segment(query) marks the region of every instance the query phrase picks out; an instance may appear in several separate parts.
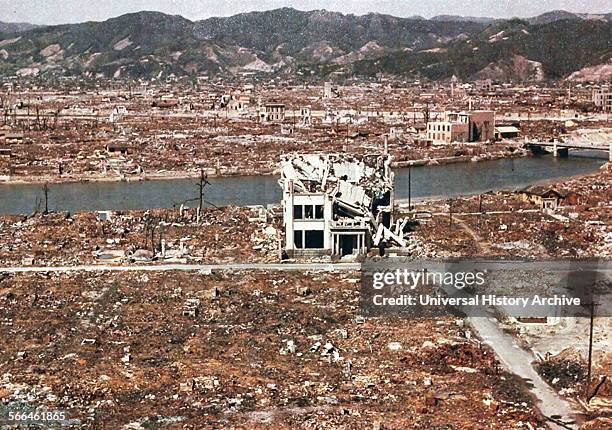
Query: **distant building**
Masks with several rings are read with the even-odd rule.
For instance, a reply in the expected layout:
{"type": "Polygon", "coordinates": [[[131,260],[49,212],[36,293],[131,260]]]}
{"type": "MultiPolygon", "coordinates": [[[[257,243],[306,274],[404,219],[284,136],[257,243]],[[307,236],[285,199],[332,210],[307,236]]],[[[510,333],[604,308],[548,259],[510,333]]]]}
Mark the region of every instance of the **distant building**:
{"type": "Polygon", "coordinates": [[[598,107],[602,109],[602,111],[608,112],[612,111],[612,92],[609,87],[598,88],[593,90],[592,99],[593,103],[598,107]]]}
{"type": "Polygon", "coordinates": [[[281,124],[281,134],[286,135],[292,135],[294,132],[294,126],[291,124],[281,124]]]}
{"type": "Polygon", "coordinates": [[[330,82],[325,82],[324,87],[324,98],[328,99],[332,98],[336,98],[340,96],[340,94],[337,86],[335,86],[330,82]]]}
{"type": "Polygon", "coordinates": [[[389,140],[395,140],[399,139],[402,135],[402,131],[400,128],[396,127],[391,127],[388,134],[389,140]]]}
{"type": "Polygon", "coordinates": [[[122,119],[127,113],[128,112],[126,107],[122,105],[121,105],[114,107],[109,116],[109,122],[113,123],[122,119]]]}
{"type": "Polygon", "coordinates": [[[521,131],[517,127],[513,126],[496,126],[495,129],[495,139],[499,140],[502,139],[511,139],[519,137],[521,131]]]}
{"type": "Polygon", "coordinates": [[[229,94],[224,94],[219,97],[219,108],[224,108],[228,105],[232,98],[233,97],[229,94]]]}
{"type": "Polygon", "coordinates": [[[0,140],[5,141],[3,142],[9,144],[11,143],[16,144],[24,142],[24,132],[13,131],[7,128],[2,128],[0,131],[0,140]]]}
{"type": "Polygon", "coordinates": [[[459,112],[445,112],[441,120],[428,122],[427,127],[427,139],[434,142],[472,142],[494,140],[495,122],[495,115],[494,111],[477,111],[459,112]]]}
{"type": "Polygon", "coordinates": [[[285,105],[280,103],[266,103],[260,107],[259,113],[259,117],[261,122],[279,122],[284,121],[285,117],[285,105]]]}
{"type": "Polygon", "coordinates": [[[495,111],[478,110],[468,112],[469,134],[469,141],[471,142],[492,140],[494,139],[495,117],[495,111]]]}
{"type": "Polygon", "coordinates": [[[492,91],[493,87],[492,80],[490,79],[485,79],[483,80],[478,80],[474,82],[474,88],[479,92],[483,92],[487,93],[492,91]]]}
{"type": "Polygon", "coordinates": [[[300,125],[305,126],[310,126],[312,123],[312,114],[311,107],[309,106],[304,106],[300,108],[300,125]]]}
{"type": "Polygon", "coordinates": [[[579,195],[572,191],[560,190],[543,186],[534,185],[518,192],[522,200],[538,205],[543,210],[553,211],[557,209],[561,206],[572,206],[579,203],[579,195]]]}
{"type": "Polygon", "coordinates": [[[226,104],[229,111],[241,113],[248,111],[252,103],[251,97],[244,95],[238,96],[232,96],[230,101],[226,104]]]}
{"type": "Polygon", "coordinates": [[[469,137],[469,127],[467,114],[457,114],[457,116],[451,115],[445,115],[444,119],[440,121],[430,121],[427,125],[427,139],[436,142],[467,142],[469,137]]]}

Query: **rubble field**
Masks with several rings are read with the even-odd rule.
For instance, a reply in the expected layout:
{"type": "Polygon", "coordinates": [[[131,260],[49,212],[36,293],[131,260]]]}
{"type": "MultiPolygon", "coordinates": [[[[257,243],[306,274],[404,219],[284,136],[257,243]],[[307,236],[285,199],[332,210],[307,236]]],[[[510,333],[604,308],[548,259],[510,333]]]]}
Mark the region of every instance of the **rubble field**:
{"type": "Polygon", "coordinates": [[[545,184],[539,187],[546,190],[570,190],[578,196],[578,203],[559,206],[556,210],[544,210],[536,204],[525,201],[520,191],[504,192],[492,192],[480,195],[417,203],[416,211],[430,213],[432,217],[419,219],[419,225],[412,234],[412,240],[419,244],[416,252],[429,257],[454,257],[477,256],[500,257],[559,258],[612,257],[612,165],[608,163],[597,173],[545,184]]]}
{"type": "Polygon", "coordinates": [[[9,167],[0,173],[7,182],[52,182],[191,177],[206,169],[209,175],[271,174],[280,156],[290,152],[339,152],[356,155],[381,151],[385,134],[388,138],[388,149],[398,166],[408,162],[429,163],[475,160],[528,155],[522,147],[524,139],[546,140],[566,137],[578,129],[609,130],[609,122],[589,113],[590,92],[577,87],[570,97],[560,88],[497,88],[494,92],[464,91],[449,94],[449,88],[441,84],[420,82],[390,82],[383,86],[360,81],[342,88],[340,97],[325,98],[323,86],[291,83],[280,86],[273,82],[241,83],[223,82],[209,83],[175,82],[171,85],[152,83],[136,88],[101,81],[94,89],[85,84],[61,87],[24,81],[0,88],[0,145],[10,152],[9,167]],[[444,109],[494,109],[497,124],[515,126],[521,136],[494,142],[433,144],[426,139],[426,122],[439,120],[444,109]],[[270,102],[280,102],[284,107],[282,118],[276,121],[261,121],[262,106],[270,102]]]}
{"type": "Polygon", "coordinates": [[[69,264],[147,262],[212,262],[255,261],[259,262],[278,261],[278,241],[280,237],[280,229],[273,216],[264,207],[230,207],[203,209],[199,220],[196,209],[111,212],[106,219],[95,212],[39,214],[32,216],[0,216],[0,265],[6,266],[25,264],[48,265],[69,264]]]}
{"type": "MultiPolygon", "coordinates": [[[[282,135],[279,125],[262,124],[251,120],[206,119],[165,117],[155,118],[138,117],[127,123],[131,133],[125,136],[109,127],[93,127],[72,121],[57,129],[41,131],[32,130],[26,133],[32,144],[11,144],[13,172],[10,181],[25,182],[58,182],[88,180],[194,177],[203,169],[212,176],[272,174],[280,156],[292,151],[311,152],[344,152],[357,155],[382,150],[385,124],[375,122],[359,127],[347,137],[346,126],[319,125],[306,128],[296,128],[291,135],[282,135]],[[118,149],[109,151],[109,145],[118,149]]],[[[413,160],[445,159],[451,157],[464,157],[466,162],[474,157],[485,159],[526,155],[516,144],[490,145],[481,144],[431,146],[414,142],[414,136],[390,141],[388,146],[397,163],[413,160]]]]}
{"type": "Polygon", "coordinates": [[[404,320],[394,317],[364,318],[359,315],[359,273],[298,272],[288,273],[251,271],[214,273],[165,272],[3,274],[0,280],[0,401],[6,405],[19,402],[69,411],[69,418],[80,421],[73,428],[109,429],[284,428],[327,429],[421,429],[425,430],[532,429],[544,427],[523,382],[501,370],[491,351],[472,336],[461,320],[404,320]]]}

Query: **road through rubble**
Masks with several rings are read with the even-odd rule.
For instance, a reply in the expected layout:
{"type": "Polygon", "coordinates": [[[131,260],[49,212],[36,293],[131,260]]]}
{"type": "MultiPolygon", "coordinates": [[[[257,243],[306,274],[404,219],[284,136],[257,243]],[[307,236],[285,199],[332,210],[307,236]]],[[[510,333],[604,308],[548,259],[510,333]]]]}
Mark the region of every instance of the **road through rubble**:
{"type": "Polygon", "coordinates": [[[65,272],[88,271],[98,272],[105,271],[191,271],[257,270],[292,271],[312,270],[331,271],[344,271],[359,270],[361,266],[360,263],[286,263],[282,264],[270,263],[229,263],[227,264],[174,264],[152,265],[126,265],[122,266],[116,265],[85,265],[63,266],[30,266],[8,267],[0,267],[0,273],[55,272],[65,272]]]}
{"type": "Polygon", "coordinates": [[[573,416],[577,414],[567,402],[560,398],[535,370],[531,364],[535,357],[517,345],[511,335],[504,333],[494,319],[482,317],[470,317],[469,322],[477,333],[495,352],[498,357],[508,370],[527,381],[531,391],[539,401],[538,407],[544,416],[553,418],[563,423],[564,427],[553,422],[549,423],[550,428],[554,430],[563,430],[575,428],[573,416]]]}

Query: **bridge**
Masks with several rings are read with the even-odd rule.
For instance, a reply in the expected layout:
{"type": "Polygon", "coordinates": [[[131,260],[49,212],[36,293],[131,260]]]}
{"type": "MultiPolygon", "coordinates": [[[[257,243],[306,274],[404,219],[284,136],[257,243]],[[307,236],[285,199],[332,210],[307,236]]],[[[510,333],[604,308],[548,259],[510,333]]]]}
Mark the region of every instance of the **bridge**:
{"type": "Polygon", "coordinates": [[[525,147],[535,150],[542,150],[545,148],[552,148],[553,155],[556,157],[567,157],[568,155],[569,149],[582,149],[608,151],[609,157],[609,161],[612,162],[612,139],[609,139],[608,142],[581,142],[572,140],[565,142],[560,142],[555,139],[553,142],[526,142],[525,147]]]}

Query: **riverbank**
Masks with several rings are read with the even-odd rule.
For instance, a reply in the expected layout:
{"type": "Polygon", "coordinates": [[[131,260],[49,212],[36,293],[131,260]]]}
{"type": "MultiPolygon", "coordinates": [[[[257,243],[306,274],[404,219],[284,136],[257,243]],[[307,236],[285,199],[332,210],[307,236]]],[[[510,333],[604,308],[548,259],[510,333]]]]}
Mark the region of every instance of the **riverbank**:
{"type": "MultiPolygon", "coordinates": [[[[0,180],[0,186],[6,185],[29,184],[59,184],[82,183],[110,183],[152,181],[162,181],[188,179],[196,179],[200,177],[201,170],[174,170],[170,171],[161,171],[136,175],[109,176],[105,175],[68,175],[60,176],[56,175],[18,176],[9,177],[5,180],[0,180]]],[[[502,159],[520,158],[532,156],[532,153],[524,149],[516,148],[512,151],[505,150],[494,152],[488,152],[477,156],[469,155],[461,155],[445,157],[431,157],[413,160],[394,161],[391,165],[394,169],[413,167],[479,162],[502,159]]],[[[220,169],[214,168],[202,169],[208,178],[224,178],[254,176],[272,176],[276,174],[276,168],[263,169],[254,169],[224,168],[220,169]]]]}
{"type": "MultiPolygon", "coordinates": [[[[420,201],[413,200],[412,205],[415,210],[428,216],[420,217],[423,221],[412,237],[415,243],[421,244],[420,250],[429,258],[482,257],[569,258],[598,258],[609,259],[612,255],[612,202],[610,198],[612,187],[612,163],[607,163],[604,167],[593,173],[546,181],[548,185],[531,188],[532,202],[523,193],[512,191],[498,191],[469,196],[465,195],[452,198],[430,198],[420,201]],[[559,193],[555,208],[544,210],[538,198],[552,188],[559,193]],[[565,198],[572,193],[572,199],[565,198]]],[[[403,216],[411,216],[406,204],[399,202],[399,213],[403,216]]]]}
{"type": "MultiPolygon", "coordinates": [[[[612,163],[605,163],[597,171],[589,173],[582,173],[565,176],[561,178],[550,178],[532,182],[529,186],[550,186],[552,187],[561,185],[561,180],[565,182],[570,181],[574,181],[582,179],[587,180],[590,178],[599,176],[601,172],[608,171],[612,165],[612,163]]],[[[411,198],[410,201],[413,204],[435,202],[445,201],[449,199],[449,196],[437,195],[438,196],[417,197],[411,198]]],[[[511,193],[516,192],[525,187],[523,186],[517,186],[504,189],[495,190],[500,193],[511,193]]],[[[409,198],[396,198],[394,203],[407,207],[409,203],[409,198]]],[[[464,193],[466,194],[451,196],[454,198],[466,198],[475,196],[482,193],[474,192],[472,193],[464,193]]]]}
{"type": "MultiPolygon", "coordinates": [[[[441,196],[446,197],[485,193],[489,191],[520,188],[543,180],[556,179],[596,172],[605,161],[599,158],[585,157],[555,158],[551,156],[535,156],[506,159],[483,160],[478,162],[451,163],[395,169],[395,196],[397,200],[405,199],[410,195],[414,198],[441,196]]],[[[118,181],[100,181],[52,184],[48,187],[48,210],[73,212],[107,210],[130,210],[179,207],[183,204],[191,205],[197,194],[194,178],[176,176],[164,180],[118,181]]],[[[209,177],[209,184],[205,188],[205,204],[212,206],[241,206],[278,204],[282,197],[276,177],[271,175],[250,176],[209,177]]],[[[41,209],[45,197],[42,184],[6,184],[0,187],[0,214],[29,214],[41,209]]]]}
{"type": "Polygon", "coordinates": [[[451,164],[460,163],[478,162],[502,159],[508,159],[534,156],[531,152],[524,149],[521,149],[514,152],[502,151],[494,153],[488,153],[478,156],[462,155],[447,157],[429,158],[417,160],[410,160],[394,162],[392,164],[392,168],[400,168],[425,166],[451,164]]]}

